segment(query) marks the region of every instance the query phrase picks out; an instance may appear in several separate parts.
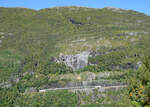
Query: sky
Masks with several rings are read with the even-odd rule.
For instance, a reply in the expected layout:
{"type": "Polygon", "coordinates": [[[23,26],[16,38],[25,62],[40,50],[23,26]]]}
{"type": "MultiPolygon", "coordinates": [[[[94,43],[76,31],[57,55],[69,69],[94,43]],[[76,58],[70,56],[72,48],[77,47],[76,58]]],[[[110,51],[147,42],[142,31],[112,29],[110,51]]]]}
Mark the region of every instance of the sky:
{"type": "Polygon", "coordinates": [[[108,7],[113,7],[127,9],[135,10],[141,12],[146,13],[144,14],[149,14],[150,16],[150,0],[0,0],[0,7],[19,7],[30,8],[38,10],[43,8],[47,8],[62,6],[82,6],[94,8],[102,8],[106,7],[110,6],[108,7]]]}

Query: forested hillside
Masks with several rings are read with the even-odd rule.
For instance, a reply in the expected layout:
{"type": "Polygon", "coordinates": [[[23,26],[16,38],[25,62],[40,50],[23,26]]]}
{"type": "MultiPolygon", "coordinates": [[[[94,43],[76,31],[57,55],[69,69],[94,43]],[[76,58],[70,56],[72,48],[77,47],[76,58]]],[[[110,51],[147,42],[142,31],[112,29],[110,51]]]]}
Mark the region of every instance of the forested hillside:
{"type": "MultiPolygon", "coordinates": [[[[69,81],[78,81],[78,79],[74,79],[73,74],[80,74],[86,76],[86,73],[92,73],[96,74],[102,72],[116,72],[120,74],[106,79],[125,81],[135,72],[140,68],[143,63],[143,59],[150,54],[150,20],[150,16],[131,10],[125,10],[117,8],[108,7],[100,9],[81,7],[59,7],[35,10],[24,8],[8,8],[0,7],[0,94],[0,106],[27,106],[28,104],[22,101],[32,99],[33,101],[30,106],[40,106],[43,104],[52,105],[57,107],[61,105],[65,107],[67,106],[67,99],[70,99],[70,107],[76,106],[78,95],[67,91],[49,92],[45,95],[41,94],[27,95],[23,95],[26,91],[32,89],[37,91],[52,83],[64,84],[69,81]],[[75,70],[70,66],[65,63],[57,63],[55,60],[61,56],[71,57],[69,56],[74,55],[80,56],[78,55],[83,52],[89,52],[88,63],[80,69],[75,70]],[[65,96],[64,102],[60,103],[61,98],[57,97],[60,93],[64,93],[60,97],[64,98],[65,96]],[[50,98],[52,101],[50,103],[43,98],[50,98]],[[35,103],[41,99],[42,99],[40,104],[35,103]],[[53,101],[58,98],[58,102],[53,101]],[[51,99],[54,96],[56,96],[54,99],[51,99]],[[68,78],[71,74],[72,77],[68,78]],[[1,94],[5,92],[5,95],[1,94]]],[[[99,101],[93,105],[88,107],[98,106],[103,101],[99,101]]],[[[148,104],[148,100],[146,103],[140,102],[139,104],[144,105],[148,104]]],[[[81,80],[86,80],[84,76],[81,80]]],[[[83,106],[87,104],[82,103],[83,106]]],[[[142,79],[141,81],[146,81],[142,79]]]]}

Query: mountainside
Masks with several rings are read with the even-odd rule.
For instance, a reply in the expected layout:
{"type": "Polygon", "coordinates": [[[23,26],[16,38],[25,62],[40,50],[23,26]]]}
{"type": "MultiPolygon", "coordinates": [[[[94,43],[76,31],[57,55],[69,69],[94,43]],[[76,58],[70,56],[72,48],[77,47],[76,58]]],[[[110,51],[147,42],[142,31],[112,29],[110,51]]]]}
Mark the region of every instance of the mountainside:
{"type": "Polygon", "coordinates": [[[40,64],[42,60],[45,62],[50,61],[51,57],[58,57],[60,53],[65,55],[78,54],[84,51],[90,51],[94,52],[98,54],[96,57],[90,58],[90,61],[95,64],[100,63],[105,67],[107,63],[107,65],[112,66],[107,62],[117,65],[131,63],[140,60],[141,57],[148,53],[149,49],[149,34],[150,30],[149,28],[150,16],[130,10],[124,10],[116,8],[107,7],[102,9],[97,9],[81,7],[58,7],[54,8],[44,9],[38,11],[22,8],[0,8],[0,39],[1,37],[0,44],[1,48],[0,53],[1,53],[0,57],[1,63],[0,65],[1,73],[9,71],[8,67],[10,62],[16,65],[26,59],[31,60],[31,58],[36,61],[30,63],[36,63],[39,59],[40,64]]]}
{"type": "Polygon", "coordinates": [[[12,84],[18,84],[18,87],[21,87],[21,92],[24,92],[26,88],[35,87],[39,89],[52,82],[57,81],[56,76],[69,73],[76,72],[90,72],[113,71],[136,70],[141,66],[143,57],[150,55],[150,16],[131,10],[127,10],[116,8],[108,7],[101,9],[90,8],[82,7],[77,7],[73,6],[71,7],[58,7],[52,8],[42,9],[38,11],[30,9],[22,8],[8,8],[0,7],[0,86],[9,87],[14,85],[12,84]]]}

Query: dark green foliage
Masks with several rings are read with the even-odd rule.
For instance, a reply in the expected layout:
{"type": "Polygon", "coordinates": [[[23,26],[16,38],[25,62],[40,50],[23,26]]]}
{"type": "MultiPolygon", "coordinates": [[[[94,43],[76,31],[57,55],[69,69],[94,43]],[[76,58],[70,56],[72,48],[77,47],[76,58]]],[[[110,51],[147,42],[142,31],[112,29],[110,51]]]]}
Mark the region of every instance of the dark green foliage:
{"type": "Polygon", "coordinates": [[[37,93],[19,94],[19,93],[17,88],[13,88],[9,89],[5,88],[4,89],[0,89],[0,106],[3,107],[9,107],[7,106],[11,107],[15,106],[28,107],[26,106],[30,107],[34,107],[38,106],[43,107],[50,107],[48,106],[57,107],[76,107],[77,102],[76,95],[73,93],[66,91],[55,91],[44,93],[39,93],[35,94],[37,93]]]}
{"type": "Polygon", "coordinates": [[[36,94],[32,93],[34,94],[29,94],[23,95],[20,97],[18,97],[15,103],[15,105],[18,105],[22,107],[27,107],[25,106],[32,107],[38,107],[36,106],[45,107],[51,107],[49,106],[54,107],[76,107],[77,102],[76,95],[70,92],[66,91],[53,91],[49,92],[36,94]]]}
{"type": "Polygon", "coordinates": [[[10,88],[12,89],[6,88],[0,88],[0,106],[3,107],[9,107],[7,106],[12,107],[13,107],[14,104],[18,96],[19,98],[20,95],[18,89],[15,87],[10,88]]]}
{"type": "Polygon", "coordinates": [[[60,64],[53,62],[52,64],[51,62],[49,63],[46,65],[45,64],[44,72],[42,72],[46,75],[51,73],[54,74],[59,74],[72,73],[72,71],[73,73],[72,68],[68,67],[63,63],[58,63],[60,64]]]}

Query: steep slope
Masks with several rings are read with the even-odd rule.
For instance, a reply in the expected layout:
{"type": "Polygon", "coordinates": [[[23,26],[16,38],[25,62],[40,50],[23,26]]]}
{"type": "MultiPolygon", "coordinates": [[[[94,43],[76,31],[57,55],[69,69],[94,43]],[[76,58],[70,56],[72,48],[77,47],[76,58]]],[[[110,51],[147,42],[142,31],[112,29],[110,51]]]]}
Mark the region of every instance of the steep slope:
{"type": "MultiPolygon", "coordinates": [[[[108,7],[101,9],[71,6],[73,7],[59,7],[44,9],[38,11],[24,8],[6,8],[0,7],[0,100],[0,106],[46,106],[67,106],[76,107],[77,105],[86,106],[102,106],[102,104],[110,106],[112,105],[117,106],[120,101],[126,94],[126,88],[118,91],[110,90],[107,92],[100,92],[96,88],[91,92],[83,92],[75,93],[62,90],[63,91],[55,91],[43,93],[39,93],[36,91],[46,88],[50,88],[64,87],[68,84],[73,85],[82,83],[83,85],[91,83],[95,85],[94,80],[98,81],[98,84],[106,85],[109,81],[113,86],[117,82],[120,84],[126,82],[127,77],[134,75],[135,79],[138,72],[136,70],[141,66],[143,57],[150,55],[150,16],[131,10],[125,10],[117,8],[108,7]],[[101,72],[106,71],[108,72],[101,72]]],[[[127,97],[125,103],[121,103],[125,106],[130,105],[127,97]]],[[[147,77],[143,81],[147,80],[148,75],[144,75],[147,77]]]]}
{"type": "Polygon", "coordinates": [[[81,7],[58,7],[54,8],[44,9],[37,11],[29,9],[21,8],[2,8],[1,6],[0,11],[0,54],[0,71],[1,81],[6,80],[12,75],[22,75],[26,72],[32,73],[33,72],[38,75],[42,75],[47,76],[44,74],[55,73],[72,72],[72,70],[63,64],[57,64],[53,62],[53,57],[59,57],[60,52],[65,55],[72,55],[79,54],[85,51],[91,52],[91,57],[89,58],[89,62],[87,62],[91,65],[82,70],[85,71],[97,71],[97,72],[105,70],[118,70],[125,69],[136,68],[136,63],[140,61],[143,56],[149,54],[149,50],[150,16],[134,11],[108,7],[102,9],[98,9],[81,7]]]}

